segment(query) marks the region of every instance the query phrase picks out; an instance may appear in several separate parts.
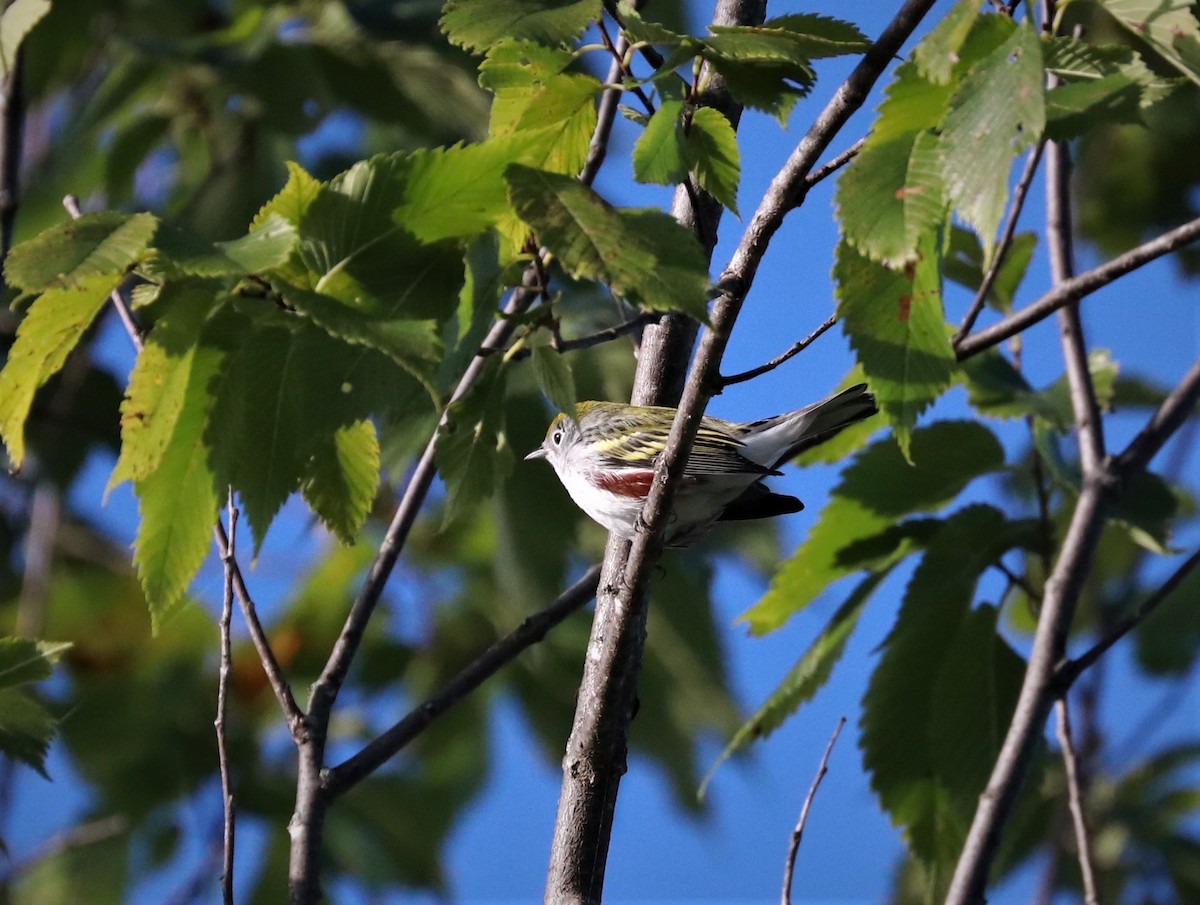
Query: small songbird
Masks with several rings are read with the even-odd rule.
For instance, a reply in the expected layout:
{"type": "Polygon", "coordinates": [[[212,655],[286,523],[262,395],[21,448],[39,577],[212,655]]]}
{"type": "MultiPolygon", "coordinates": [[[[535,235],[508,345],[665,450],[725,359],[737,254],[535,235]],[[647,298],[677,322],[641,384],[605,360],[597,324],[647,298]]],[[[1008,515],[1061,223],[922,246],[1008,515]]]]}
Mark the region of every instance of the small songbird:
{"type": "MultiPolygon", "coordinates": [[[[671,520],[666,532],[667,546],[686,547],[700,539],[717,521],[762,518],[799,511],[804,505],[795,497],[774,493],[762,482],[765,477],[779,474],[779,464],[877,412],[874,398],[861,383],[807,407],[754,422],[737,423],[704,416],[682,478],[675,492],[671,520]]],[[[543,444],[524,458],[548,460],[575,503],[603,527],[624,538],[632,538],[645,500],[651,488],[655,466],[664,447],[676,412],[674,408],[641,406],[608,402],[581,402],[576,405],[578,421],[560,413],[550,424],[543,444]]]]}

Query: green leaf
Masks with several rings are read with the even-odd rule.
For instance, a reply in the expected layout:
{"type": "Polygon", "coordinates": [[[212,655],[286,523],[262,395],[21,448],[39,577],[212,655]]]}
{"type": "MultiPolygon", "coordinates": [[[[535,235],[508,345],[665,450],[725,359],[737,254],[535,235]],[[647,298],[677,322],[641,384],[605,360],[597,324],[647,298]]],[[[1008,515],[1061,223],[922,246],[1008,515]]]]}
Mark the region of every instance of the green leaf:
{"type": "Polygon", "coordinates": [[[247,235],[231,241],[210,243],[174,227],[160,228],[154,245],[155,253],[146,263],[145,272],[154,279],[193,275],[215,277],[262,273],[285,264],[295,250],[298,238],[295,226],[279,213],[270,213],[258,219],[247,235]]]}
{"type": "Polygon", "coordinates": [[[1000,743],[999,728],[1007,724],[1023,674],[1023,664],[995,632],[996,608],[989,606],[970,609],[978,576],[1008,549],[1031,542],[1034,524],[1007,522],[1002,513],[990,506],[974,505],[954,514],[934,537],[911,579],[901,609],[863,701],[862,746],[872,785],[894,822],[904,827],[910,849],[938,875],[957,858],[970,818],[1000,743]]]}
{"type": "Polygon", "coordinates": [[[493,138],[509,137],[513,143],[512,160],[531,166],[568,175],[577,174],[585,161],[596,122],[595,98],[602,89],[601,82],[588,75],[563,71],[572,63],[572,53],[518,41],[504,41],[491,49],[480,69],[480,84],[495,94],[490,114],[489,133],[493,138]]]}
{"type": "Polygon", "coordinates": [[[0,16],[0,78],[7,76],[16,64],[17,52],[26,37],[51,8],[50,0],[13,0],[0,16]]]}
{"type": "Polygon", "coordinates": [[[7,637],[0,639],[0,753],[27,764],[46,777],[45,758],[58,721],[39,703],[27,695],[21,686],[50,678],[54,664],[71,644],[46,642],[7,637]]]}
{"type": "Polygon", "coordinates": [[[374,425],[368,420],[361,420],[337,430],[332,436],[319,439],[309,463],[301,488],[306,501],[343,543],[352,545],[366,518],[377,493],[380,480],[380,448],[374,425]]]}
{"type": "Polygon", "coordinates": [[[710,768],[697,794],[703,798],[705,789],[721,764],[750,743],[767,737],[803,704],[812,699],[828,679],[834,667],[839,660],[865,606],[877,587],[890,572],[890,567],[870,574],[857,586],[773,692],[752,716],[740,727],[710,768]]]}
{"type": "Polygon", "coordinates": [[[121,407],[121,450],[108,484],[109,490],[127,480],[142,480],[156,470],[173,435],[191,384],[196,381],[203,388],[216,375],[224,356],[223,350],[199,344],[201,329],[216,303],[215,294],[221,290],[213,284],[197,281],[164,285],[162,297],[163,312],[148,335],[131,373],[126,395],[121,407]]]}
{"type": "Polygon", "coordinates": [[[639,182],[663,185],[677,184],[686,181],[691,168],[688,156],[682,120],[684,105],[683,100],[663,100],[650,118],[648,124],[635,144],[632,154],[634,176],[639,182]]]}
{"type": "MultiPolygon", "coordinates": [[[[140,522],[134,544],[134,562],[148,603],[153,631],[157,633],[177,606],[204,560],[212,541],[213,526],[219,504],[208,449],[203,437],[211,402],[205,380],[193,380],[188,382],[186,396],[174,424],[174,430],[153,471],[134,484],[139,503],[140,522]]],[[[213,356],[205,363],[216,363],[213,356]]]]}
{"type": "Polygon", "coordinates": [[[909,438],[918,416],[951,384],[958,364],[947,336],[942,307],[938,247],[932,236],[922,242],[917,260],[901,269],[891,269],[860,254],[845,241],[839,243],[834,272],[837,281],[838,315],[882,411],[892,427],[901,448],[907,453],[909,438]]]}
{"type": "Polygon", "coordinates": [[[901,266],[915,258],[920,240],[944,218],[946,210],[943,180],[937,155],[937,140],[931,132],[907,133],[886,141],[869,141],[838,179],[837,205],[846,240],[869,257],[891,266],[901,266]]]}
{"type": "Polygon", "coordinates": [[[299,226],[311,205],[321,191],[321,183],[294,162],[288,161],[286,165],[288,172],[288,179],[283,188],[259,210],[251,225],[252,230],[264,225],[272,216],[278,216],[295,226],[299,226]]]}
{"type": "Polygon", "coordinates": [[[548,346],[539,346],[532,349],[532,363],[539,386],[550,402],[560,411],[575,419],[577,395],[573,375],[569,365],[563,355],[548,346]]]}
{"type": "Polygon", "coordinates": [[[0,376],[0,434],[7,448],[12,468],[19,468],[23,461],[25,450],[25,426],[36,390],[47,382],[64,364],[68,355],[79,341],[121,280],[121,273],[94,273],[74,279],[71,284],[47,290],[35,301],[18,327],[16,338],[0,376]]]}
{"type": "Polygon", "coordinates": [[[515,165],[506,172],[513,206],[543,242],[560,258],[565,269],[577,279],[591,279],[607,284],[614,293],[642,308],[652,310],[680,310],[700,320],[706,319],[708,283],[706,257],[691,232],[660,210],[615,209],[595,193],[572,178],[515,165]]]}
{"type": "Polygon", "coordinates": [[[767,19],[759,26],[710,26],[712,37],[706,40],[706,55],[713,54],[728,60],[773,64],[785,63],[811,75],[811,60],[867,51],[871,43],[857,27],[845,21],[817,14],[797,13],[767,19]]]}
{"type": "Polygon", "coordinates": [[[504,169],[516,159],[523,144],[510,138],[500,138],[477,144],[415,151],[410,159],[403,201],[394,214],[395,221],[422,242],[435,242],[448,238],[471,238],[485,232],[508,210],[507,187],[503,177],[504,169]]]}
{"type": "Polygon", "coordinates": [[[442,348],[438,322],[434,320],[382,319],[353,308],[328,295],[278,283],[277,288],[286,302],[334,337],[350,343],[369,347],[387,355],[426,387],[432,398],[437,401],[438,393],[434,379],[441,359],[442,348]]]}
{"type": "Polygon", "coordinates": [[[980,12],[980,5],[972,0],[958,0],[951,9],[921,41],[913,51],[913,59],[921,75],[935,84],[949,84],[955,65],[960,61],[959,52],[980,12]]]}
{"type": "Polygon", "coordinates": [[[1097,0],[1098,4],[1106,10],[1126,29],[1137,38],[1148,43],[1168,62],[1193,82],[1200,84],[1200,25],[1194,15],[1194,3],[1190,0],[1097,0]]]}
{"type": "Polygon", "coordinates": [[[439,26],[452,43],[473,51],[484,51],[506,37],[550,45],[565,45],[577,39],[590,24],[601,15],[600,0],[447,0],[439,26]]]}
{"type": "Polygon", "coordinates": [[[439,473],[448,487],[443,525],[447,525],[470,512],[483,500],[490,496],[512,468],[513,456],[505,435],[503,400],[507,374],[500,363],[490,360],[485,371],[468,393],[447,407],[445,421],[437,432],[435,455],[439,473]]]}
{"type": "Polygon", "coordinates": [[[915,525],[898,532],[895,519],[908,513],[937,510],[956,497],[969,482],[1004,465],[1003,449],[990,431],[973,422],[939,422],[914,431],[910,450],[912,465],[906,464],[897,444],[888,439],[872,444],[855,457],[805,541],[775,575],[763,599],[741,616],[755,635],[773,631],[806,606],[836,580],[864,568],[877,570],[921,547],[925,531],[915,525]]]}
{"type": "Polygon", "coordinates": [[[145,250],[155,233],[159,221],[152,215],[145,213],[131,215],[112,212],[91,214],[60,224],[13,248],[5,263],[6,281],[26,291],[37,292],[49,289],[73,287],[89,277],[123,275],[145,250]]]}
{"type": "Polygon", "coordinates": [[[740,177],[740,154],[732,124],[721,111],[708,107],[700,107],[694,110],[691,123],[686,135],[686,146],[689,160],[700,187],[738,217],[737,194],[740,177]]]}
{"type": "Polygon", "coordinates": [[[212,450],[217,487],[232,485],[241,498],[244,510],[258,548],[277,510],[307,476],[311,459],[322,443],[339,430],[373,415],[383,418],[422,414],[432,411],[430,397],[411,376],[388,357],[369,348],[340,341],[319,328],[295,317],[293,322],[269,321],[237,330],[238,345],[212,385],[213,407],[204,439],[212,450]]]}
{"type": "Polygon", "coordinates": [[[1200,654],[1200,607],[1195,604],[1200,598],[1200,569],[1193,568],[1180,583],[1134,631],[1136,655],[1139,666],[1151,675],[1183,675],[1189,672],[1200,654]]]}
{"type": "Polygon", "coordinates": [[[454,311],[462,278],[461,249],[453,242],[422,244],[394,223],[392,213],[403,201],[406,188],[407,159],[403,154],[381,155],[358,163],[323,186],[303,216],[299,228],[301,238],[300,259],[311,277],[308,281],[295,281],[299,286],[331,296],[365,314],[382,319],[443,320],[454,311]]]}
{"type": "Polygon", "coordinates": [[[950,108],[942,124],[940,144],[946,193],[957,213],[979,233],[988,260],[995,245],[996,231],[1005,208],[1012,157],[1037,142],[1045,127],[1045,115],[1041,45],[1032,27],[1013,26],[1011,37],[971,69],[951,100],[950,108]]]}

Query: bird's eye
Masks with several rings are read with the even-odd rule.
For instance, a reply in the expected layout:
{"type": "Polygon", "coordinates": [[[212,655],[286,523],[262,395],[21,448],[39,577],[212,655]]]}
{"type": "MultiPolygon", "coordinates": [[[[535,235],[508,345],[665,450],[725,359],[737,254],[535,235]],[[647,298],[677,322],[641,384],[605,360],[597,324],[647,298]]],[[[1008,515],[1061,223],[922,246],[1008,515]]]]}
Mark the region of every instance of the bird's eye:
{"type": "Polygon", "coordinates": [[[555,431],[552,437],[552,441],[556,446],[561,444],[562,438],[562,431],[555,431]]]}

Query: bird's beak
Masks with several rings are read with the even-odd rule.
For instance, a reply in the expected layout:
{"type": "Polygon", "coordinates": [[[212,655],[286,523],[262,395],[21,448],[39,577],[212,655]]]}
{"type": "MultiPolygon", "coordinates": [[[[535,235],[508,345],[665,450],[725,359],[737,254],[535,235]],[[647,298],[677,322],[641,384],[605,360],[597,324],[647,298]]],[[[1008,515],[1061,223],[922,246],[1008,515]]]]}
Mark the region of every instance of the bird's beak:
{"type": "Polygon", "coordinates": [[[540,446],[535,449],[524,457],[524,461],[530,461],[540,459],[545,459],[547,454],[545,448],[540,446]]]}

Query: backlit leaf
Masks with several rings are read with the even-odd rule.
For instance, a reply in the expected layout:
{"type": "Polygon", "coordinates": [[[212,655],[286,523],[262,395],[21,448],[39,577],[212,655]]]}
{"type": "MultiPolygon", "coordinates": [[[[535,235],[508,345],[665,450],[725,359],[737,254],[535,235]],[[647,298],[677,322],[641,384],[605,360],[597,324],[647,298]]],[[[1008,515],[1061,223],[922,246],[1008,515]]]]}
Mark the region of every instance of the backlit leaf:
{"type": "Polygon", "coordinates": [[[319,438],[312,455],[301,488],[306,501],[343,543],[352,544],[369,512],[379,486],[380,464],[379,444],[374,425],[368,420],[362,420],[336,430],[330,437],[319,438]]]}
{"type": "Polygon", "coordinates": [[[600,0],[449,0],[445,5],[440,26],[451,42],[469,50],[483,51],[505,38],[513,38],[551,45],[568,43],[579,37],[589,24],[600,16],[600,0]]]}
{"type": "Polygon", "coordinates": [[[548,346],[534,347],[532,354],[532,362],[539,386],[551,404],[574,419],[576,415],[575,404],[577,400],[574,379],[569,365],[564,356],[548,346]]]}
{"type": "Polygon", "coordinates": [[[700,187],[733,213],[738,216],[737,194],[740,177],[740,155],[734,130],[729,120],[718,110],[708,107],[699,107],[693,112],[691,124],[686,136],[686,143],[689,159],[700,187]]]}
{"type": "Polygon", "coordinates": [[[86,278],[104,275],[123,275],[145,250],[155,233],[159,221],[152,215],[145,213],[131,215],[112,212],[87,214],[60,224],[13,248],[5,262],[5,275],[8,282],[26,291],[35,292],[47,289],[75,286],[86,278]]]}

